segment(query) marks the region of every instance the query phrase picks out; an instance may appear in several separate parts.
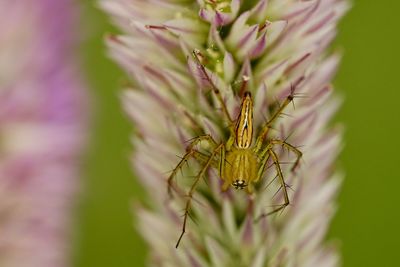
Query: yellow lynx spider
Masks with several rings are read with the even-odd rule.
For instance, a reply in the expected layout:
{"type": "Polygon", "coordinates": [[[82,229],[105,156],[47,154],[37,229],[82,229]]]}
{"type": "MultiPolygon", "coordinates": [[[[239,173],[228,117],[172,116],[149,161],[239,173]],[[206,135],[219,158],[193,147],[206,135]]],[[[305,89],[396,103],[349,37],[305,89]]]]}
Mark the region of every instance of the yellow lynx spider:
{"type": "Polygon", "coordinates": [[[182,230],[181,234],[176,244],[176,248],[178,247],[184,234],[186,229],[186,225],[194,193],[199,182],[209,167],[218,168],[219,176],[223,181],[222,187],[222,191],[226,191],[231,185],[236,189],[244,189],[248,194],[252,194],[254,190],[254,184],[258,182],[262,177],[270,158],[275,168],[283,192],[284,202],[270,212],[261,215],[266,216],[275,213],[285,208],[290,203],[287,191],[287,186],[285,182],[279,162],[278,154],[274,151],[274,147],[278,145],[286,148],[296,154],[297,157],[291,169],[293,171],[299,163],[302,153],[295,147],[284,140],[272,139],[267,139],[268,132],[275,121],[283,112],[285,108],[294,98],[294,87],[291,88],[291,92],[271,117],[261,128],[254,145],[252,145],[253,133],[253,100],[250,92],[245,91],[243,95],[239,115],[234,123],[231,118],[217,87],[215,86],[201,61],[201,53],[196,49],[193,54],[196,63],[201,73],[208,82],[221,105],[224,115],[229,122],[230,136],[226,142],[217,143],[211,135],[202,135],[193,139],[186,149],[186,153],[174,169],[168,179],[168,190],[171,195],[174,188],[173,180],[177,173],[190,158],[197,160],[202,166],[187,194],[188,198],[186,202],[182,230]],[[196,147],[200,142],[207,142],[211,149],[208,155],[197,150],[196,147]]]}

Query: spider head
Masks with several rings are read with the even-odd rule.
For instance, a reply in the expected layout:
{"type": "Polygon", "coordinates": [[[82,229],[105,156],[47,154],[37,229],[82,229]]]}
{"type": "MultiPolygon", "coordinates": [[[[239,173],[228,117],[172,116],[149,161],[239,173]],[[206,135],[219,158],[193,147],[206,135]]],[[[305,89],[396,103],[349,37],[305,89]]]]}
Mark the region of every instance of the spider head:
{"type": "Polygon", "coordinates": [[[234,186],[235,188],[236,189],[244,189],[247,185],[247,184],[244,180],[240,179],[238,179],[236,180],[232,183],[233,188],[234,186]]]}

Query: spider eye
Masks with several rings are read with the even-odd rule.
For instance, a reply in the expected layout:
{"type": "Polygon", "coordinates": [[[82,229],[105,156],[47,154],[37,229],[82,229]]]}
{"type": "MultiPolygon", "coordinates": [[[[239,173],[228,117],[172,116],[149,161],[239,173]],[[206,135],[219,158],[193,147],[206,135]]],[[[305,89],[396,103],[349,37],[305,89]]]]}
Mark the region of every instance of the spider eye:
{"type": "Polygon", "coordinates": [[[235,189],[244,189],[247,185],[245,181],[243,180],[235,180],[232,184],[233,187],[235,187],[235,189]]]}

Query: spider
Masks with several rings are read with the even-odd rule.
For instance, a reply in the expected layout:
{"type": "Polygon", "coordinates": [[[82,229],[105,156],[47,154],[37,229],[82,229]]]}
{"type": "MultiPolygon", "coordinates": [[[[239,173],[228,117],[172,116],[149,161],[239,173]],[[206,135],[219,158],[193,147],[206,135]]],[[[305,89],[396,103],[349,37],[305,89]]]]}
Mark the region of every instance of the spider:
{"type": "Polygon", "coordinates": [[[173,170],[168,179],[168,191],[171,196],[174,187],[173,180],[177,173],[190,158],[193,158],[199,162],[202,167],[194,179],[193,183],[188,192],[183,219],[182,232],[176,244],[177,249],[185,233],[187,221],[192,202],[193,195],[201,179],[210,167],[218,169],[219,177],[223,180],[222,187],[222,191],[226,191],[231,186],[237,189],[245,190],[249,194],[254,193],[254,186],[262,177],[270,158],[275,168],[283,194],[284,202],[266,214],[262,214],[262,216],[267,216],[282,210],[290,203],[287,191],[287,187],[279,162],[278,154],[274,150],[274,146],[282,146],[293,152],[296,156],[296,160],[291,168],[292,172],[297,167],[302,156],[302,152],[295,147],[284,140],[272,139],[267,139],[268,134],[273,124],[282,113],[286,106],[294,100],[294,88],[292,85],[290,93],[269,119],[261,128],[254,145],[252,145],[253,135],[253,100],[250,91],[245,91],[242,96],[240,111],[235,122],[232,120],[218,89],[212,81],[204,66],[201,62],[202,56],[198,50],[193,50],[193,57],[202,76],[206,79],[221,105],[224,115],[229,123],[230,136],[226,142],[216,142],[212,136],[208,134],[199,136],[192,139],[186,149],[186,153],[173,170]],[[207,142],[211,150],[206,154],[196,149],[197,145],[202,142],[207,142]]]}

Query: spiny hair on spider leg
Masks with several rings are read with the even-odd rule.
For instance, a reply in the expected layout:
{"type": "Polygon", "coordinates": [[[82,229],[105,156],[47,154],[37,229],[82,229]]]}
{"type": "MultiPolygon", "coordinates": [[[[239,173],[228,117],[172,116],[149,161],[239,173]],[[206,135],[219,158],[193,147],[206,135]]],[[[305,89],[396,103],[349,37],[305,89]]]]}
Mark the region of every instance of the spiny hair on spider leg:
{"type": "Polygon", "coordinates": [[[278,174],[276,175],[275,176],[273,179],[272,178],[270,182],[268,182],[268,183],[263,189],[263,190],[267,190],[270,185],[280,176],[278,174]]]}
{"type": "Polygon", "coordinates": [[[295,163],[294,161],[280,161],[279,164],[282,165],[291,165],[295,163]]]}
{"type": "Polygon", "coordinates": [[[282,140],[285,142],[287,142],[290,137],[294,134],[295,130],[292,131],[292,132],[287,135],[286,135],[285,139],[282,140]]]}
{"type": "MultiPolygon", "coordinates": [[[[174,155],[181,160],[185,159],[183,158],[185,157],[178,155],[174,155]]],[[[188,159],[183,160],[185,161],[186,164],[188,161],[188,159]]],[[[174,170],[173,168],[172,172],[174,170]]]]}
{"type": "Polygon", "coordinates": [[[232,166],[231,162],[229,162],[225,157],[225,160],[224,160],[226,164],[229,164],[227,165],[232,166]]]}
{"type": "MultiPolygon", "coordinates": [[[[279,132],[279,131],[276,127],[272,126],[270,126],[269,129],[275,131],[279,132]]],[[[266,123],[268,120],[265,120],[266,123]]]]}
{"type": "MultiPolygon", "coordinates": [[[[276,191],[272,197],[273,198],[275,198],[278,194],[283,188],[283,186],[280,186],[277,191],[276,191]]],[[[289,188],[292,189],[288,186],[289,185],[285,183],[285,188],[289,188]]],[[[292,191],[294,191],[293,189],[292,191]]]]}
{"type": "MultiPolygon", "coordinates": [[[[182,176],[184,175],[183,172],[183,167],[182,169],[183,165],[181,166],[180,166],[178,170],[177,170],[174,168],[168,172],[171,174],[175,171],[178,171],[180,172],[182,176]]],[[[178,155],[174,155],[177,157],[181,160],[182,160],[185,158],[183,157],[178,155]]],[[[186,164],[188,167],[188,159],[185,159],[184,162],[184,164],[186,164]]]]}
{"type": "Polygon", "coordinates": [[[274,208],[273,211],[267,212],[268,213],[263,213],[258,216],[254,219],[254,223],[258,223],[260,220],[278,212],[279,211],[281,212],[277,215],[280,216],[281,216],[284,211],[286,207],[290,205],[290,203],[288,204],[284,203],[286,204],[283,204],[271,205],[266,208],[274,208]],[[276,208],[277,207],[279,208],[276,208]]]}
{"type": "Polygon", "coordinates": [[[184,141],[184,143],[190,143],[201,136],[205,135],[203,134],[196,134],[195,137],[189,139],[184,141]]]}
{"type": "MultiPolygon", "coordinates": [[[[190,195],[185,194],[183,197],[187,199],[190,199],[198,204],[203,207],[206,207],[206,205],[199,200],[193,196],[188,196],[190,195]]],[[[183,209],[184,212],[186,209],[183,209]]]]}
{"type": "Polygon", "coordinates": [[[290,184],[285,183],[286,188],[289,188],[292,192],[296,192],[294,188],[293,190],[293,185],[288,185],[290,184]]]}
{"type": "Polygon", "coordinates": [[[279,116],[279,118],[290,117],[288,118],[293,118],[293,116],[287,113],[282,112],[279,116]]]}
{"type": "Polygon", "coordinates": [[[271,208],[276,207],[280,207],[285,205],[286,206],[295,206],[291,203],[286,204],[288,205],[282,204],[276,204],[265,206],[271,208]]]}
{"type": "Polygon", "coordinates": [[[281,216],[286,208],[286,207],[290,205],[290,203],[286,204],[284,204],[282,205],[280,210],[277,211],[281,212],[279,214],[279,216],[281,216]]]}
{"type": "Polygon", "coordinates": [[[198,226],[199,225],[194,215],[192,214],[194,213],[188,212],[188,215],[191,220],[198,226]]]}
{"type": "Polygon", "coordinates": [[[174,169],[175,168],[162,172],[163,175],[169,174],[170,175],[173,173],[174,169]]]}
{"type": "Polygon", "coordinates": [[[187,210],[183,209],[182,212],[183,214],[179,217],[185,218],[183,217],[187,216],[197,225],[198,225],[197,218],[195,218],[195,217],[192,212],[191,212],[187,210]]]}

